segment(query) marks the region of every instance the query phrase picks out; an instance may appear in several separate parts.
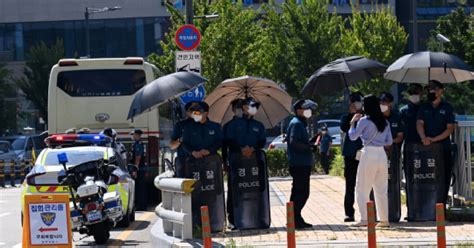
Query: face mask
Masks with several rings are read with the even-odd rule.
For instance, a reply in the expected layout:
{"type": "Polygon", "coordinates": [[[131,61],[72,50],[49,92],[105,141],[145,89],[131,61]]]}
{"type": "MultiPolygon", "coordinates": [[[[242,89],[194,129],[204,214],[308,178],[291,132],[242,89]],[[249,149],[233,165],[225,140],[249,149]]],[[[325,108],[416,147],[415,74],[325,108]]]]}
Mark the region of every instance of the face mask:
{"type": "Polygon", "coordinates": [[[328,131],[322,131],[322,133],[324,136],[327,132],[328,131]]]}
{"type": "Polygon", "coordinates": [[[248,111],[247,112],[251,115],[255,115],[257,112],[257,108],[255,107],[249,107],[248,111]]]}
{"type": "Polygon", "coordinates": [[[192,117],[195,122],[201,122],[203,117],[202,115],[194,115],[193,113],[192,117]]]}
{"type": "Polygon", "coordinates": [[[428,96],[427,96],[429,101],[432,102],[436,100],[437,99],[436,94],[435,92],[429,92],[428,96]]]}
{"type": "Polygon", "coordinates": [[[388,106],[384,105],[380,105],[380,108],[382,113],[387,111],[389,109],[388,106]]]}
{"type": "Polygon", "coordinates": [[[354,106],[356,109],[357,110],[361,110],[363,105],[362,104],[361,102],[354,102],[354,106]]]}
{"type": "Polygon", "coordinates": [[[309,118],[312,116],[312,111],[309,109],[306,110],[304,110],[303,115],[303,116],[308,119],[309,118]]]}
{"type": "Polygon", "coordinates": [[[244,116],[243,115],[243,111],[240,109],[236,109],[234,113],[235,113],[235,116],[240,117],[244,116]]]}
{"type": "Polygon", "coordinates": [[[409,97],[409,101],[415,104],[419,103],[420,101],[420,95],[410,95],[409,97]]]}

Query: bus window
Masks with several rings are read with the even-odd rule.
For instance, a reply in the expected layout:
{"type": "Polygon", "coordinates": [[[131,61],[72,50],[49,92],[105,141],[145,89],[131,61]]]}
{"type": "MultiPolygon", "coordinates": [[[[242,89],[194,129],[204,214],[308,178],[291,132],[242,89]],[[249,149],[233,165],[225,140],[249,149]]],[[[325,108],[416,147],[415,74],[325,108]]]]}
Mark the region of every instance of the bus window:
{"type": "Polygon", "coordinates": [[[121,96],[133,95],[136,92],[146,84],[146,78],[144,70],[120,69],[121,70],[113,69],[101,69],[99,70],[87,70],[67,71],[63,71],[58,74],[57,84],[59,88],[72,97],[86,97],[121,96]]]}

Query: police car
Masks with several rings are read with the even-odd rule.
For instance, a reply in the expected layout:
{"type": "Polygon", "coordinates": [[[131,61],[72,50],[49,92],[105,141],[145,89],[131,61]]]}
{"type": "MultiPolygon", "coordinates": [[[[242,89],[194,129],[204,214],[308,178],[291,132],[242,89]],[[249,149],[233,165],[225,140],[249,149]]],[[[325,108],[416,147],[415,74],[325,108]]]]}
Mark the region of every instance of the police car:
{"type": "MultiPolygon", "coordinates": [[[[110,138],[100,134],[70,134],[66,135],[52,135],[44,141],[49,145],[37,157],[35,164],[30,172],[26,177],[22,185],[22,195],[21,199],[23,207],[24,199],[25,194],[42,194],[46,195],[55,194],[70,194],[68,186],[59,185],[58,176],[64,173],[64,168],[58,161],[58,154],[62,153],[66,153],[68,159],[67,168],[87,162],[102,159],[107,160],[118,168],[113,171],[110,181],[107,186],[107,199],[117,199],[110,203],[114,218],[122,219],[118,225],[127,226],[135,219],[134,193],[135,189],[135,183],[128,171],[126,161],[123,161],[118,151],[112,148],[110,138]]],[[[73,229],[77,229],[80,225],[80,214],[73,211],[71,215],[73,229]]]]}

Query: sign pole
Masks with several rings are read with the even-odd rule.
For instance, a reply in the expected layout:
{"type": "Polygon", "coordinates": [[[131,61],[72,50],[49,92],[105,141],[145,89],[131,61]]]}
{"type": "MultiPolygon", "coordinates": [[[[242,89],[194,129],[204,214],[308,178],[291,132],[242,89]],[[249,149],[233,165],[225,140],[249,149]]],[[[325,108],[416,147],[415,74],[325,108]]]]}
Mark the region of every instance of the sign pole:
{"type": "Polygon", "coordinates": [[[193,12],[193,5],[192,0],[185,0],[185,10],[186,20],[186,24],[193,24],[193,17],[194,19],[193,12]]]}

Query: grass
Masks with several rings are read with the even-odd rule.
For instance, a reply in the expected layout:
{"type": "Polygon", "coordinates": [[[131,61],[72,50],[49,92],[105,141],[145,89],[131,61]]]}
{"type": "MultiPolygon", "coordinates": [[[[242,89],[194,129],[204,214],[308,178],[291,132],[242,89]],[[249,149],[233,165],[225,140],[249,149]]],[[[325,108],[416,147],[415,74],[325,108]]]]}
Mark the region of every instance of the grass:
{"type": "Polygon", "coordinates": [[[225,245],[226,248],[252,248],[255,246],[250,246],[246,245],[242,246],[238,246],[235,241],[236,240],[230,239],[225,245]]]}

